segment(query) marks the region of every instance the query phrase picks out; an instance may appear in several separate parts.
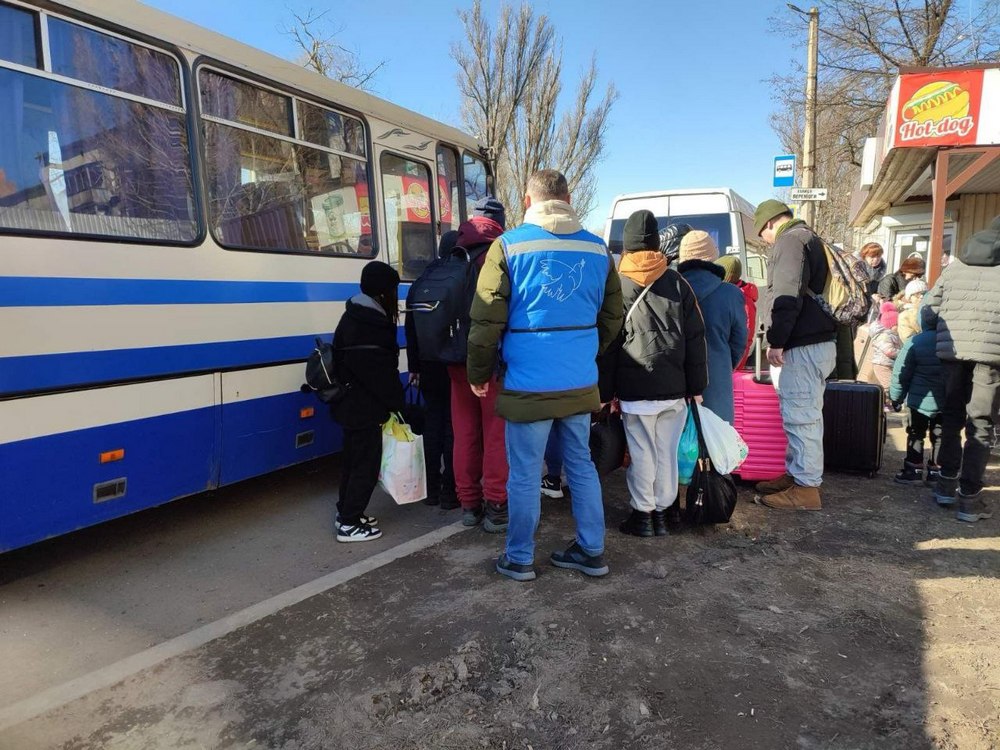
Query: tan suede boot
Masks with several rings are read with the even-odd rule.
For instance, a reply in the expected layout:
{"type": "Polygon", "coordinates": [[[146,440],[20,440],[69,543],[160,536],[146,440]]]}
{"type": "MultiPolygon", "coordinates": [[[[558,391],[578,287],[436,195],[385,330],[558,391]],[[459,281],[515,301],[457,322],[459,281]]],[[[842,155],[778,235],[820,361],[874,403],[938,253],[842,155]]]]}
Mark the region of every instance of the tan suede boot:
{"type": "Polygon", "coordinates": [[[797,510],[821,510],[822,506],[819,488],[796,485],[784,491],[764,496],[760,498],[759,502],[768,507],[776,509],[797,510]]]}
{"type": "Polygon", "coordinates": [[[775,479],[759,482],[755,487],[756,494],[767,495],[785,491],[795,485],[794,479],[786,473],[775,479]]]}

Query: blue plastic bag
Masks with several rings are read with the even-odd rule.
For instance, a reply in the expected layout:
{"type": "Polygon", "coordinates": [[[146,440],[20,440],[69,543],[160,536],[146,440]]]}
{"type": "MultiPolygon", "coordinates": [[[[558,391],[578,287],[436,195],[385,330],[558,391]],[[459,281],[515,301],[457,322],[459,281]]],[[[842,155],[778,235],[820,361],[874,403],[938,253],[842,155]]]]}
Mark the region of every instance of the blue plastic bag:
{"type": "Polygon", "coordinates": [[[699,444],[697,430],[691,410],[689,405],[685,426],[681,436],[678,451],[678,480],[680,485],[688,485],[692,479],[697,461],[699,457],[699,444]]]}

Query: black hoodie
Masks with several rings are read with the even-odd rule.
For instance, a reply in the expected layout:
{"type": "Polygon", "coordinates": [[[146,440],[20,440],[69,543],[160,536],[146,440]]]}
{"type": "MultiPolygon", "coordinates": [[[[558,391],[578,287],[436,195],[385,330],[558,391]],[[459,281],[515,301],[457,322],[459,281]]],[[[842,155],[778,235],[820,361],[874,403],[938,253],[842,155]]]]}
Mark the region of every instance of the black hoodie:
{"type": "Polygon", "coordinates": [[[403,389],[398,370],[399,356],[396,327],[375,300],[364,294],[358,294],[347,302],[345,311],[338,324],[334,336],[334,354],[338,377],[349,386],[347,396],[332,408],[333,417],[346,429],[361,429],[381,425],[388,419],[390,412],[402,410],[404,403],[403,389]],[[372,345],[377,349],[344,349],[348,347],[372,345]]]}

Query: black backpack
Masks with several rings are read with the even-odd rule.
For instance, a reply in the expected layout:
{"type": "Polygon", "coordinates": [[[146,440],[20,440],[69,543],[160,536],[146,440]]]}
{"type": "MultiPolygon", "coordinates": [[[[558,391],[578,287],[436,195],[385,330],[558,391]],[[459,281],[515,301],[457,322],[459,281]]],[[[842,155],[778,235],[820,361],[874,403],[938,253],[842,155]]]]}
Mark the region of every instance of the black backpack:
{"type": "Polygon", "coordinates": [[[407,311],[413,318],[421,359],[452,364],[466,363],[468,333],[471,321],[470,310],[479,274],[477,260],[487,248],[472,252],[457,246],[449,256],[433,261],[412,285],[407,311]]]}
{"type": "MultiPolygon", "coordinates": [[[[316,346],[306,361],[305,378],[306,382],[302,385],[300,390],[304,392],[314,392],[322,403],[335,404],[343,400],[351,386],[339,378],[336,369],[333,345],[316,337],[316,346]]],[[[358,345],[350,347],[341,347],[340,351],[360,349],[375,349],[382,348],[375,345],[358,345]]]]}

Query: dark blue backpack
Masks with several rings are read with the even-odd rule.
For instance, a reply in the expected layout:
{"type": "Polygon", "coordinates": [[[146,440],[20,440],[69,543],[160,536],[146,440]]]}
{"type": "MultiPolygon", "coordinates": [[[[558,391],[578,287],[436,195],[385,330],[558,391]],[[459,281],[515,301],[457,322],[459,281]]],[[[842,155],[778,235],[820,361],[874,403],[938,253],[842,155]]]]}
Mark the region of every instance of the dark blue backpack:
{"type": "Polygon", "coordinates": [[[468,332],[471,323],[470,310],[479,274],[477,260],[487,248],[471,253],[464,248],[456,247],[450,255],[433,261],[413,284],[409,297],[407,313],[413,317],[421,359],[451,364],[464,364],[466,360],[468,332]]]}

